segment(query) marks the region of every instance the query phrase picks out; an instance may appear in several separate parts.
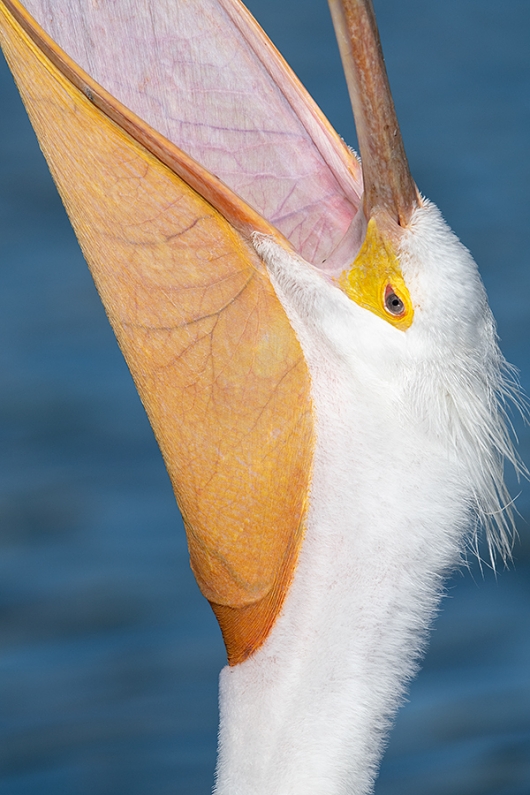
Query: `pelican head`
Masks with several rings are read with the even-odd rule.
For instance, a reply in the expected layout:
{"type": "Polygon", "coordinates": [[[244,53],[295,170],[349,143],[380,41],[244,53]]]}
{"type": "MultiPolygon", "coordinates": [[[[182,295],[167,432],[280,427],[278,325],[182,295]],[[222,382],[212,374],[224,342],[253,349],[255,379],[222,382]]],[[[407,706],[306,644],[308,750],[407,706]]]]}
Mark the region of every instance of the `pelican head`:
{"type": "Polygon", "coordinates": [[[240,0],[131,0],[99,4],[61,0],[0,0],[0,33],[4,49],[164,455],[186,527],[192,568],[221,625],[229,662],[220,675],[220,727],[216,795],[366,795],[372,789],[387,732],[418,660],[447,573],[457,564],[479,521],[487,526],[491,545],[508,554],[511,520],[502,470],[505,459],[518,466],[505,421],[504,400],[514,394],[476,264],[433,205],[420,194],[411,176],[392,101],[371,0],[329,0],[358,130],[361,161],[343,144],[240,0]]]}

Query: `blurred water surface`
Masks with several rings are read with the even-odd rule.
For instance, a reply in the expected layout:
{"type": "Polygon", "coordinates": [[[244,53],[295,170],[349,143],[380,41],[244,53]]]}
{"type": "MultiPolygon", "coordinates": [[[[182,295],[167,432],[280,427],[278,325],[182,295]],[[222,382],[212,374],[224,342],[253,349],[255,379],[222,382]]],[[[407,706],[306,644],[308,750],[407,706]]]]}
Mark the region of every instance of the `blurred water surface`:
{"type": "MultiPolygon", "coordinates": [[[[214,767],[217,713],[217,673],[225,661],[219,630],[190,573],[183,531],[159,452],[6,67],[0,74],[0,782],[0,795],[204,795],[210,791],[214,767]]],[[[435,201],[480,264],[507,357],[519,368],[528,391],[530,377],[529,333],[530,97],[530,4],[525,0],[458,0],[375,0],[389,72],[413,174],[423,192],[435,201]]],[[[377,795],[450,795],[528,795],[530,791],[530,588],[529,489],[513,484],[521,521],[514,565],[495,576],[475,563],[453,577],[421,672],[398,719],[377,786],[377,795]]],[[[253,0],[249,5],[344,138],[354,144],[353,126],[326,4],[318,0],[253,0]]],[[[530,463],[529,433],[516,422],[523,456],[530,463]]]]}

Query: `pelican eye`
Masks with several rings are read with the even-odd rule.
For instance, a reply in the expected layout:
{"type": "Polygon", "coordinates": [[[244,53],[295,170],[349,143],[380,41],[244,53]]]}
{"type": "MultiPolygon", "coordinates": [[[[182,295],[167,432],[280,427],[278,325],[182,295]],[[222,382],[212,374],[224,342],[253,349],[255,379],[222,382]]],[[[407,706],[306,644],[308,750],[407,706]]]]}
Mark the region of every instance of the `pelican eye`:
{"type": "Polygon", "coordinates": [[[387,285],[385,292],[384,304],[387,311],[394,316],[401,316],[405,311],[405,305],[401,298],[396,294],[391,286],[387,285]]]}

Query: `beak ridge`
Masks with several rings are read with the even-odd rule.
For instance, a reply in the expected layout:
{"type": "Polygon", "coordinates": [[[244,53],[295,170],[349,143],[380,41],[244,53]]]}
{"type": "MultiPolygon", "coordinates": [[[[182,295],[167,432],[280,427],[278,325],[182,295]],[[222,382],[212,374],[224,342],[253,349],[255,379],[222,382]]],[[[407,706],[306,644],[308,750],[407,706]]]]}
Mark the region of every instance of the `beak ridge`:
{"type": "Polygon", "coordinates": [[[411,175],[393,103],[374,12],[371,0],[328,0],[336,33],[353,109],[359,144],[364,182],[364,213],[368,221],[377,211],[385,210],[401,227],[407,226],[413,211],[419,204],[419,194],[411,175]]]}

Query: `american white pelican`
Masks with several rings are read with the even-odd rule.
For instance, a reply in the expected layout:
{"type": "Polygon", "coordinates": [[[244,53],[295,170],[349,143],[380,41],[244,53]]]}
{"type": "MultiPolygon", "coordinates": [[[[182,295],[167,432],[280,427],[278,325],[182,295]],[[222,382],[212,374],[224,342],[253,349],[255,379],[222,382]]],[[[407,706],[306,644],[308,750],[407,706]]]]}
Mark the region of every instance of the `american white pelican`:
{"type": "MultiPolygon", "coordinates": [[[[365,229],[359,223],[345,242],[328,219],[348,217],[343,198],[333,195],[335,216],[324,213],[323,234],[314,243],[305,232],[292,242],[317,264],[328,263],[344,292],[266,237],[252,238],[301,344],[311,379],[311,393],[305,389],[306,377],[288,389],[297,396],[291,407],[282,399],[278,410],[290,409],[270,437],[292,423],[287,437],[301,445],[266,474],[276,488],[265,500],[274,517],[288,504],[287,516],[304,518],[304,540],[296,562],[289,534],[279,553],[272,541],[272,561],[282,560],[280,582],[268,572],[268,555],[255,572],[255,553],[240,571],[209,536],[211,517],[224,518],[227,491],[241,474],[222,487],[222,508],[216,499],[203,522],[204,482],[176,486],[188,517],[196,573],[223,623],[234,666],[223,673],[219,793],[364,792],[370,786],[379,738],[399,696],[403,678],[413,663],[417,639],[436,599],[439,576],[454,561],[471,502],[487,513],[498,507],[499,465],[493,445],[510,454],[490,391],[500,386],[497,354],[481,289],[467,255],[425,203],[418,207],[404,165],[389,198],[378,164],[367,183],[371,188],[364,212],[373,221],[353,270],[345,267],[358,251],[365,229]],[[233,620],[233,609],[257,613],[258,631],[233,620]],[[397,216],[407,230],[404,235],[393,225],[397,216]],[[280,507],[268,504],[281,492],[280,507]],[[228,572],[215,570],[220,559],[228,572]]],[[[104,218],[99,240],[74,205],[85,201],[88,185],[76,196],[86,163],[77,166],[72,195],[66,188],[76,164],[62,154],[54,160],[55,146],[43,128],[44,143],[96,272],[106,243],[135,245],[135,253],[126,266],[144,264],[139,250],[160,247],[160,241],[148,226],[154,217],[148,213],[122,224],[129,234],[115,234],[117,227],[104,218]]],[[[125,348],[129,329],[144,334],[140,348],[155,338],[155,353],[170,358],[155,369],[171,370],[175,356],[166,339],[176,326],[165,310],[137,300],[142,287],[151,299],[152,285],[136,285],[134,317],[124,317],[111,289],[124,286],[119,273],[109,286],[100,281],[125,348]]],[[[253,214],[234,212],[232,198],[216,185],[216,195],[207,194],[246,237],[250,228],[274,237],[274,231],[253,214]]],[[[172,461],[174,440],[166,431],[166,395],[149,407],[170,466],[183,469],[177,450],[172,461]]],[[[354,173],[346,195],[355,205],[355,162],[343,166],[339,149],[327,153],[345,182],[348,168],[354,173]]],[[[239,433],[221,411],[209,429],[217,446],[231,433],[239,433]]],[[[267,383],[270,349],[262,363],[253,338],[249,368],[267,383]]],[[[154,384],[128,350],[147,404],[154,384]]],[[[208,462],[195,450],[195,429],[182,442],[201,472],[208,462]]],[[[288,346],[282,352],[282,382],[300,360],[288,346]]],[[[242,422],[248,405],[252,433],[256,426],[246,385],[236,422],[242,422]]],[[[176,233],[168,223],[157,230],[167,242],[199,224],[194,220],[176,233]]],[[[88,101],[105,106],[106,98],[86,80],[82,86],[88,101]]],[[[243,470],[263,476],[251,456],[262,448],[253,440],[243,470]]],[[[132,193],[121,189],[119,209],[132,200],[144,212],[135,184],[132,193]]],[[[70,114],[54,96],[35,105],[59,108],[62,121],[70,114]]],[[[13,3],[8,3],[41,46],[45,42],[13,3]]],[[[76,101],[74,121],[84,100],[63,82],[62,87],[76,101]]],[[[129,188],[136,175],[118,174],[121,187],[129,188]]],[[[101,202],[108,193],[108,185],[94,188],[101,202]]],[[[195,172],[189,177],[196,188],[205,180],[195,172]]],[[[204,283],[183,286],[205,294],[204,283]]],[[[114,162],[131,163],[113,149],[114,162]]],[[[216,447],[216,462],[230,456],[216,447]]],[[[88,215],[98,213],[100,204],[90,204],[88,215]]],[[[217,349],[209,362],[224,361],[217,349]]],[[[282,323],[273,307],[270,321],[282,323]]],[[[185,412],[193,414],[197,394],[185,412]]],[[[150,140],[159,156],[161,142],[150,140]]],[[[225,283],[242,273],[224,275],[225,283]]],[[[82,118],[78,139],[87,128],[82,118]]],[[[375,160],[366,154],[365,168],[375,160]]],[[[16,36],[7,47],[20,45],[16,36]]],[[[260,345],[270,344],[269,332],[260,345]]]]}

